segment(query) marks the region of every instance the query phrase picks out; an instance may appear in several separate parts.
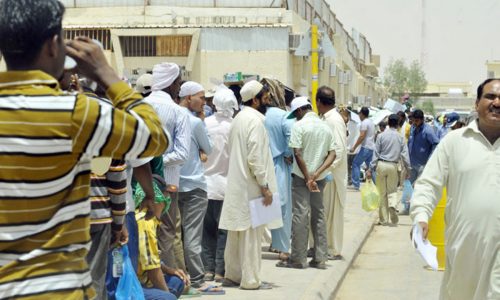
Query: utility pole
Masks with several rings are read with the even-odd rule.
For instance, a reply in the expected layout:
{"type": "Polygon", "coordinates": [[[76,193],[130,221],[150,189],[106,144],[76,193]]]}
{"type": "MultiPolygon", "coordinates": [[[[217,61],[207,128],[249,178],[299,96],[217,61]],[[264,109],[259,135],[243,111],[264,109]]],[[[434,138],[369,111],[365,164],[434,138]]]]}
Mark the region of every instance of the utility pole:
{"type": "Polygon", "coordinates": [[[421,51],[420,55],[421,55],[420,59],[420,63],[422,66],[423,69],[426,66],[427,56],[426,50],[427,52],[426,45],[426,0],[421,0],[422,19],[421,20],[421,51]]]}
{"type": "Polygon", "coordinates": [[[319,60],[318,37],[318,27],[314,22],[311,26],[311,74],[312,78],[311,85],[311,100],[313,109],[316,113],[317,111],[316,95],[318,87],[319,60]]]}

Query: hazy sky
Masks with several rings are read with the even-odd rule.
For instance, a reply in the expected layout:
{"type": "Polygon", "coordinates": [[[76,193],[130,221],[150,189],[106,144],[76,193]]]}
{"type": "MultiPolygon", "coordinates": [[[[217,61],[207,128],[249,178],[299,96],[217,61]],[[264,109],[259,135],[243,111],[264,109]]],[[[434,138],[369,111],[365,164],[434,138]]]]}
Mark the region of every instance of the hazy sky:
{"type": "Polygon", "coordinates": [[[381,55],[382,70],[390,58],[403,58],[408,62],[421,57],[422,44],[425,45],[425,54],[424,69],[430,82],[456,81],[463,82],[472,82],[474,90],[479,82],[486,78],[486,60],[500,60],[500,0],[328,0],[332,6],[335,13],[349,32],[352,26],[365,35],[371,44],[373,53],[381,55]],[[421,33],[422,21],[422,1],[426,1],[425,17],[426,31],[425,38],[422,43],[421,33]]]}

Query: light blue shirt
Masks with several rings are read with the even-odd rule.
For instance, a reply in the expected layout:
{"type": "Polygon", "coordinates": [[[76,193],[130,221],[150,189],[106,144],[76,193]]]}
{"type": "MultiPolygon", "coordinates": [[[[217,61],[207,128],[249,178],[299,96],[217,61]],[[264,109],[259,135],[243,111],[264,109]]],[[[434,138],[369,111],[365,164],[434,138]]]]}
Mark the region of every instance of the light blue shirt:
{"type": "Polygon", "coordinates": [[[186,108],[182,108],[188,112],[191,129],[191,140],[188,158],[180,170],[180,179],[179,192],[188,192],[198,188],[207,191],[207,183],[204,174],[204,166],[200,159],[199,151],[202,150],[208,155],[212,152],[212,144],[208,136],[207,130],[203,121],[200,118],[193,116],[186,108]]]}
{"type": "Polygon", "coordinates": [[[288,145],[294,120],[287,119],[288,113],[287,111],[274,107],[270,107],[272,108],[268,108],[265,117],[265,126],[269,135],[270,147],[273,158],[274,159],[281,156],[289,157],[293,155],[291,149],[288,145]]]}

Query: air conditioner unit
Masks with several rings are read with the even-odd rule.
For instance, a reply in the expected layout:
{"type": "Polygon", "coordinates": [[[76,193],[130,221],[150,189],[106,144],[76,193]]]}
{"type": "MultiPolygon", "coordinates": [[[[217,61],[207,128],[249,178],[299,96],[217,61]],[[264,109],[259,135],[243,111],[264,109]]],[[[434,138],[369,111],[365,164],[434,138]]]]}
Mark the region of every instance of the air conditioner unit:
{"type": "Polygon", "coordinates": [[[300,44],[302,37],[302,35],[298,34],[290,34],[289,37],[289,46],[290,50],[294,50],[298,48],[300,44]]]}
{"type": "Polygon", "coordinates": [[[352,80],[352,71],[348,71],[344,72],[346,73],[346,78],[347,80],[345,81],[351,82],[352,80]]]}
{"type": "Polygon", "coordinates": [[[330,77],[336,77],[337,75],[337,65],[335,64],[330,64],[330,71],[329,73],[330,77]]]}
{"type": "Polygon", "coordinates": [[[325,69],[326,61],[325,63],[325,58],[323,57],[319,57],[318,66],[319,70],[323,70],[325,69]]]}

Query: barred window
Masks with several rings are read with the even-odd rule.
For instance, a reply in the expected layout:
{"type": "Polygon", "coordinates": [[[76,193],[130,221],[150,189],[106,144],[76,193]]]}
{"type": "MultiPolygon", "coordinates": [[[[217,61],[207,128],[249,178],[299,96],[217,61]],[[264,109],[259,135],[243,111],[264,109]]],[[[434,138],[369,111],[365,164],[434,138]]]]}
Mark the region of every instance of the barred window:
{"type": "Polygon", "coordinates": [[[111,35],[109,29],[88,29],[83,28],[79,29],[64,29],[64,35],[65,39],[73,39],[78,36],[85,36],[97,40],[102,43],[104,50],[112,50],[111,35]]]}

